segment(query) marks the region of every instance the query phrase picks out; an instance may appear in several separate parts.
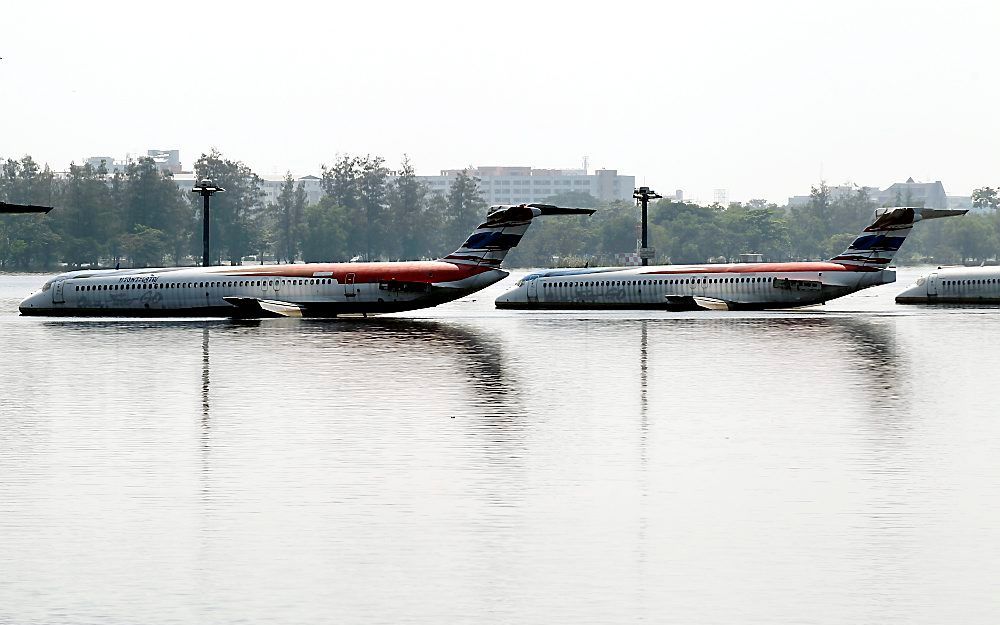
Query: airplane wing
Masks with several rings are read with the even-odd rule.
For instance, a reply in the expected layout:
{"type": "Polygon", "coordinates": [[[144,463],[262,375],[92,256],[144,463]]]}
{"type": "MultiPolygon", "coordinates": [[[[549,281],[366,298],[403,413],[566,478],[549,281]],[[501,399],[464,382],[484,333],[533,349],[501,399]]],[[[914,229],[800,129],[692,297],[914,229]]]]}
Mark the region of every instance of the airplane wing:
{"type": "Polygon", "coordinates": [[[726,311],[730,310],[729,303],[721,299],[699,296],[693,296],[693,300],[699,307],[710,310],[719,310],[726,311]]]}
{"type": "Polygon", "coordinates": [[[665,298],[667,303],[671,310],[680,311],[711,310],[721,310],[726,311],[730,310],[730,306],[728,302],[720,299],[700,296],[680,295],[666,295],[665,298]]]}
{"type": "Polygon", "coordinates": [[[223,297],[224,300],[235,307],[234,316],[251,318],[270,317],[303,317],[303,308],[298,305],[286,302],[245,297],[223,297]]]}

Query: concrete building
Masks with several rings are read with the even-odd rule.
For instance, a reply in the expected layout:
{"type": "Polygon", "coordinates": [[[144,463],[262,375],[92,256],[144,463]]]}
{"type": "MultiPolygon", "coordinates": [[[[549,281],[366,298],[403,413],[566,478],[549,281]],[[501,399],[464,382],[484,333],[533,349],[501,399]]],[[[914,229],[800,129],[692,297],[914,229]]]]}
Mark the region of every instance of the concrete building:
{"type": "MultiPolygon", "coordinates": [[[[146,157],[151,158],[161,170],[168,171],[173,174],[178,174],[183,171],[178,150],[171,150],[151,149],[147,151],[146,157]]],[[[110,173],[122,171],[131,163],[138,159],[132,155],[126,155],[125,160],[119,161],[109,156],[92,156],[85,159],[85,163],[90,165],[96,169],[103,163],[106,169],[110,173]]]]}
{"type": "MultiPolygon", "coordinates": [[[[852,185],[837,185],[827,187],[830,199],[835,200],[841,199],[857,192],[859,188],[852,185]]],[[[811,198],[809,194],[789,197],[788,202],[788,206],[804,206],[808,204],[811,198]]],[[[868,192],[869,197],[876,201],[878,196],[881,192],[878,187],[869,187],[867,186],[862,188],[868,192]]]]}
{"type": "MultiPolygon", "coordinates": [[[[542,201],[552,196],[571,191],[586,193],[602,201],[624,200],[631,201],[635,183],[635,176],[618,175],[617,170],[599,169],[591,173],[584,169],[537,169],[526,166],[482,166],[469,169],[469,173],[480,180],[479,184],[481,193],[485,201],[490,204],[511,204],[542,201]]],[[[465,170],[444,170],[437,176],[417,176],[432,192],[447,194],[458,174],[465,170]]]]}
{"type": "MultiPolygon", "coordinates": [[[[941,181],[925,183],[916,181],[911,177],[906,182],[894,183],[885,189],[881,190],[877,187],[864,187],[872,201],[879,205],[893,205],[920,204],[928,208],[948,208],[951,203],[941,181]]],[[[839,199],[856,192],[858,188],[850,185],[828,187],[831,200],[839,199]]],[[[809,194],[789,197],[788,206],[803,206],[808,204],[810,200],[809,194]]]]}
{"type": "Polygon", "coordinates": [[[161,170],[168,171],[174,174],[178,174],[182,172],[182,168],[179,154],[179,150],[169,150],[151,149],[147,151],[147,156],[154,160],[161,170]]]}
{"type": "MultiPolygon", "coordinates": [[[[264,195],[261,201],[265,204],[276,202],[281,192],[281,188],[284,183],[284,177],[262,177],[261,188],[264,195]]],[[[296,179],[296,184],[302,183],[306,192],[307,203],[317,203],[323,196],[320,177],[307,175],[296,179]]],[[[194,173],[190,172],[185,172],[174,176],[174,180],[180,190],[189,193],[196,181],[194,173]]]]}
{"type": "Polygon", "coordinates": [[[921,203],[928,208],[948,208],[948,199],[941,181],[936,181],[932,183],[925,183],[915,182],[911,176],[906,182],[893,184],[879,194],[878,200],[880,204],[890,204],[905,205],[921,203]]]}
{"type": "MultiPolygon", "coordinates": [[[[542,201],[547,198],[567,192],[584,192],[601,201],[623,200],[631,202],[635,183],[635,176],[618,175],[617,170],[599,169],[590,174],[585,170],[536,169],[529,167],[492,166],[471,168],[468,173],[479,179],[480,194],[488,204],[510,204],[542,201]]],[[[431,192],[446,195],[457,177],[463,170],[441,170],[440,176],[416,176],[431,192]]],[[[283,177],[262,177],[261,187],[264,194],[263,203],[276,202],[284,181],[283,177]]],[[[308,175],[295,179],[303,183],[309,203],[316,203],[323,197],[320,177],[308,175]]],[[[181,190],[188,191],[194,186],[195,176],[193,172],[174,172],[174,180],[181,190]]],[[[386,179],[391,182],[398,176],[398,172],[390,170],[386,179]]],[[[105,157],[94,157],[109,161],[105,157]]]]}

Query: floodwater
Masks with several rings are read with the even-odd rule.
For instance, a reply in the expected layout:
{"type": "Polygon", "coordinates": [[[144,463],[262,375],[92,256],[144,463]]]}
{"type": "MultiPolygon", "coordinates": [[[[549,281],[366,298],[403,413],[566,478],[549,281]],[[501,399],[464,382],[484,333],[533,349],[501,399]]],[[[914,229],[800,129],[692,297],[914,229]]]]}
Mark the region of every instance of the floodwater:
{"type": "Polygon", "coordinates": [[[44,276],[0,276],[0,624],[334,623],[996,623],[1000,611],[1000,309],[901,307],[891,301],[919,272],[901,269],[899,281],[809,310],[771,313],[543,312],[493,310],[492,301],[510,282],[436,309],[368,320],[80,320],[18,317],[15,306],[44,276]]]}

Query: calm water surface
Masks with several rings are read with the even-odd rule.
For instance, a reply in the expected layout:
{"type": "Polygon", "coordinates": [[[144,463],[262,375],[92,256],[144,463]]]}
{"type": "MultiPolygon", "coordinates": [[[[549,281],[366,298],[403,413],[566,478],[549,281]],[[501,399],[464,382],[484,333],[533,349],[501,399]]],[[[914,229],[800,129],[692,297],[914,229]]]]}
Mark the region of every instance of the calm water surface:
{"type": "Polygon", "coordinates": [[[917,273],[903,269],[899,281],[810,310],[778,313],[528,312],[493,310],[492,301],[510,282],[436,309],[379,319],[330,321],[74,320],[17,317],[16,303],[45,276],[0,276],[0,623],[941,623],[995,623],[1000,617],[1000,315],[998,309],[897,307],[891,300],[917,273]]]}

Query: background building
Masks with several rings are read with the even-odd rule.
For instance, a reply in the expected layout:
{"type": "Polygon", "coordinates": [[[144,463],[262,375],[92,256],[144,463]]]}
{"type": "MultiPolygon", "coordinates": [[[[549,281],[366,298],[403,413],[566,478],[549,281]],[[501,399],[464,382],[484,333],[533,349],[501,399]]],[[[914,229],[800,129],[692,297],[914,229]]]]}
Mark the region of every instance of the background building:
{"type": "Polygon", "coordinates": [[[584,192],[602,201],[631,200],[635,182],[635,176],[618,175],[617,170],[599,169],[591,173],[584,169],[537,169],[526,166],[481,166],[463,170],[442,170],[439,176],[416,176],[434,192],[446,195],[458,174],[464,171],[479,179],[480,192],[488,204],[514,204],[528,202],[539,202],[547,198],[567,192],[584,192]]]}
{"type": "MultiPolygon", "coordinates": [[[[615,169],[600,169],[590,172],[586,169],[538,169],[527,166],[479,166],[466,170],[454,169],[442,170],[440,174],[416,176],[432,192],[446,195],[459,174],[464,170],[479,180],[480,193],[487,204],[511,204],[542,201],[548,198],[568,192],[586,193],[601,201],[623,200],[631,202],[635,184],[635,176],[620,175],[615,169]]],[[[194,172],[183,170],[178,150],[149,149],[146,154],[163,170],[170,172],[180,190],[189,191],[195,184],[194,172]]],[[[285,181],[283,176],[261,176],[265,203],[275,202],[285,181]]],[[[122,170],[135,158],[128,154],[123,162],[108,156],[93,156],[85,160],[96,168],[103,164],[110,173],[122,170]]],[[[303,184],[310,204],[318,202],[323,194],[320,178],[312,174],[295,179],[303,184]]],[[[399,172],[389,170],[387,180],[394,180],[399,172]]]]}
{"type": "MultiPolygon", "coordinates": [[[[183,172],[178,150],[149,149],[145,156],[151,158],[161,170],[177,174],[183,172]]],[[[109,173],[125,170],[128,164],[137,159],[132,155],[127,155],[123,161],[117,161],[111,156],[92,156],[85,159],[85,163],[97,169],[102,163],[109,173]]]]}
{"type": "MultiPolygon", "coordinates": [[[[941,181],[929,182],[917,182],[911,177],[904,182],[894,183],[885,189],[881,190],[877,187],[862,187],[873,201],[880,205],[897,205],[920,204],[928,208],[947,208],[951,205],[962,202],[964,198],[957,196],[953,199],[948,197],[941,181]]],[[[839,199],[857,191],[859,188],[851,185],[829,186],[828,190],[831,199],[839,199]]],[[[788,206],[803,206],[808,204],[810,200],[809,194],[789,197],[788,206]]]]}

